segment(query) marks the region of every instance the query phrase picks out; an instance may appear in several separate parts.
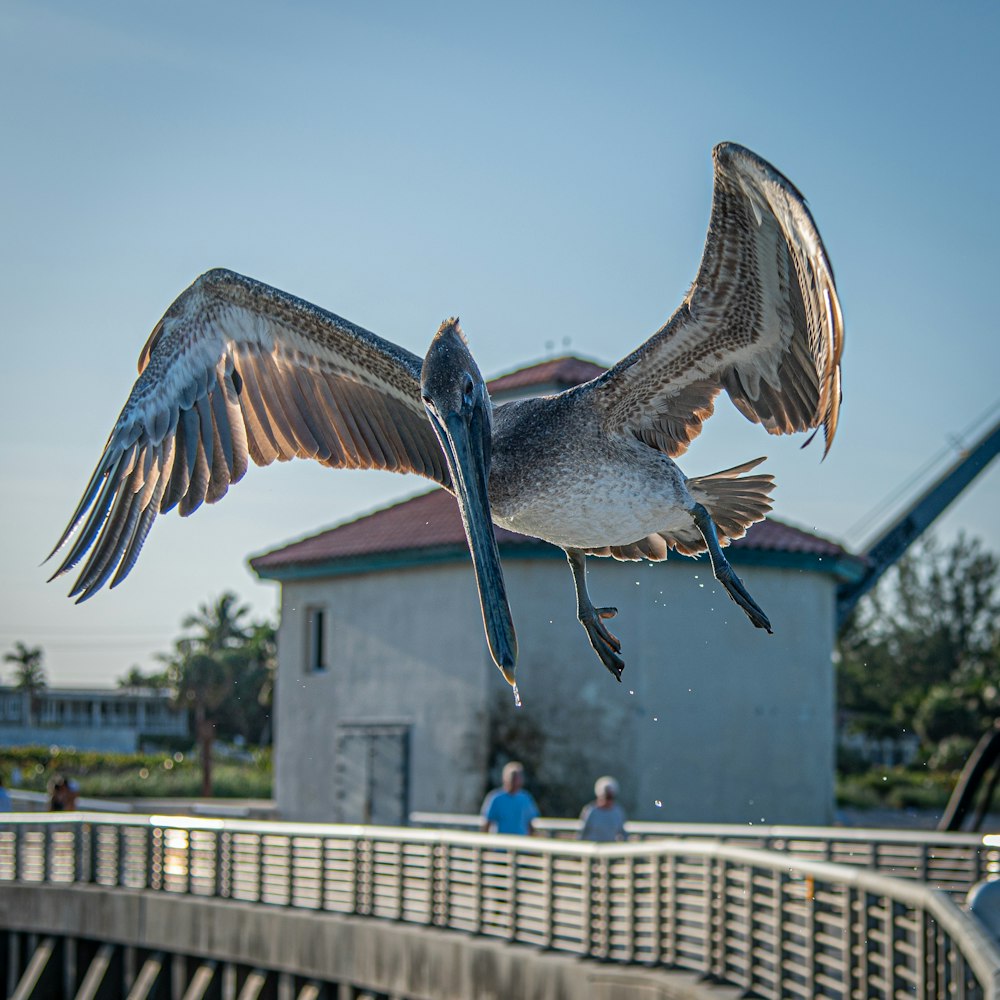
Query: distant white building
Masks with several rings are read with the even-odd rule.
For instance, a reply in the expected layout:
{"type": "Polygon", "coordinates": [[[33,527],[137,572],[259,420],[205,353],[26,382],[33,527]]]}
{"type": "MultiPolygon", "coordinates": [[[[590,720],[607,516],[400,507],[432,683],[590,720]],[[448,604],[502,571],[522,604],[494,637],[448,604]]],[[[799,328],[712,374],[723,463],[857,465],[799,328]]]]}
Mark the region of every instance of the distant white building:
{"type": "MultiPolygon", "coordinates": [[[[861,563],[830,541],[769,519],[729,548],[729,558],[775,627],[773,637],[754,629],[713,578],[708,561],[676,557],[659,564],[588,560],[594,603],[619,607],[611,628],[621,638],[626,667],[620,686],[602,666],[577,621],[571,574],[561,549],[496,528],[519,644],[518,678],[525,708],[514,710],[510,690],[489,657],[465,538],[455,501],[440,489],[251,559],[258,576],[281,582],[275,761],[277,806],[282,816],[304,820],[401,822],[411,810],[475,812],[505,756],[519,756],[528,766],[528,782],[549,814],[574,814],[590,798],[595,777],[613,773],[621,782],[623,803],[632,819],[756,823],[829,823],[833,812],[835,738],[834,615],[837,584],[860,573],[861,563]]],[[[493,398],[557,390],[594,376],[595,365],[562,358],[492,382],[493,398]]]]}
{"type": "Polygon", "coordinates": [[[55,745],[64,748],[120,752],[132,752],[141,748],[144,742],[167,738],[187,738],[190,734],[187,712],[174,707],[168,692],[148,689],[96,689],[47,687],[36,695],[34,707],[29,693],[7,686],[0,686],[0,746],[55,745]]]}

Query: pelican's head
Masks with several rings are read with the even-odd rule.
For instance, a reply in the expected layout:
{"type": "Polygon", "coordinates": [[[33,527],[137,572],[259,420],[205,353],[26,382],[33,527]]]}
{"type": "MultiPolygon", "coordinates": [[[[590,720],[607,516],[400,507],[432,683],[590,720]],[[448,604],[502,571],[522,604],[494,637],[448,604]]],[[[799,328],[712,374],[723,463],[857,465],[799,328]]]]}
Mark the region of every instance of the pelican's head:
{"type": "Polygon", "coordinates": [[[421,375],[421,390],[424,406],[446,457],[454,492],[459,505],[475,569],[486,634],[492,657],[510,684],[514,685],[516,657],[516,639],[494,534],[488,492],[492,438],[492,405],[482,376],[472,356],[456,319],[448,319],[438,330],[425,357],[421,375]]]}

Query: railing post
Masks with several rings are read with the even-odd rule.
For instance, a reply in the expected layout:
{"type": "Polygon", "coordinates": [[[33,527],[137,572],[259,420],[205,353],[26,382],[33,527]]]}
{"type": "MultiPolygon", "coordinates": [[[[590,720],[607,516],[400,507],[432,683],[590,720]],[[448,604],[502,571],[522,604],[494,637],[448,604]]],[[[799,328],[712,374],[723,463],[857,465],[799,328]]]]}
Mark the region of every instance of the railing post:
{"type": "Polygon", "coordinates": [[[13,845],[12,868],[12,877],[15,882],[20,881],[22,866],[21,860],[22,844],[22,825],[16,824],[13,828],[13,845]]]}
{"type": "Polygon", "coordinates": [[[662,904],[661,877],[661,857],[653,852],[649,858],[651,876],[650,889],[651,924],[650,931],[651,943],[650,962],[654,965],[660,964],[662,952],[661,910],[662,904]]]}
{"type": "Polygon", "coordinates": [[[705,858],[702,876],[704,880],[705,898],[705,965],[702,970],[702,975],[709,979],[715,978],[716,954],[719,944],[718,940],[715,892],[716,886],[716,866],[718,862],[715,858],[709,856],[705,858]]]}
{"type": "Polygon", "coordinates": [[[807,994],[814,997],[816,993],[817,960],[816,955],[816,930],[817,926],[816,913],[816,900],[815,881],[813,875],[807,875],[804,884],[805,891],[803,903],[805,928],[806,952],[807,994]]]}
{"type": "Polygon", "coordinates": [[[869,979],[870,951],[868,946],[869,938],[868,932],[871,925],[869,909],[869,898],[867,890],[861,889],[854,893],[852,889],[855,901],[855,925],[854,948],[856,953],[852,966],[856,976],[858,993],[852,995],[860,995],[865,989],[869,979]]]}
{"type": "Polygon", "coordinates": [[[593,856],[589,854],[581,857],[582,878],[581,885],[581,954],[586,957],[590,957],[593,953],[593,856]]]}
{"type": "Polygon", "coordinates": [[[193,886],[192,869],[192,858],[193,852],[192,845],[193,839],[192,834],[193,830],[187,829],[185,833],[185,848],[184,852],[185,880],[185,887],[184,891],[186,895],[191,895],[193,886]]]}
{"type": "Polygon", "coordinates": [[[148,890],[154,889],[154,830],[152,826],[148,824],[142,829],[143,847],[143,880],[144,888],[148,890]]]}
{"type": "Polygon", "coordinates": [[[220,830],[214,830],[212,834],[212,895],[218,899],[222,898],[225,894],[226,867],[225,848],[225,839],[227,834],[220,830]]]}
{"type": "Polygon", "coordinates": [[[611,915],[610,898],[610,874],[607,860],[602,854],[598,861],[598,867],[600,874],[600,913],[598,922],[599,944],[596,950],[597,957],[607,960],[610,956],[610,919],[611,915]]]}
{"type": "Polygon", "coordinates": [[[446,927],[450,926],[450,901],[451,853],[448,843],[436,843],[434,847],[433,861],[434,865],[431,904],[430,922],[437,926],[446,927]]]}
{"type": "Polygon", "coordinates": [[[725,971],[726,935],[726,900],[725,896],[726,864],[725,860],[720,858],[710,858],[708,885],[709,901],[707,931],[708,938],[707,959],[707,972],[713,981],[722,981],[725,971]]]}
{"type": "Polygon", "coordinates": [[[256,902],[263,902],[264,872],[264,834],[259,834],[255,836],[254,841],[256,848],[255,868],[256,876],[256,902]]]}
{"type": "Polygon", "coordinates": [[[41,866],[42,879],[43,884],[51,881],[52,846],[53,839],[52,826],[47,824],[43,828],[43,836],[41,866]]]}
{"type": "Polygon", "coordinates": [[[883,913],[884,924],[883,929],[884,951],[883,958],[883,973],[887,986],[888,996],[893,997],[898,995],[897,990],[900,986],[900,981],[896,973],[895,953],[896,905],[893,899],[887,896],[881,896],[880,902],[883,913]]]}
{"type": "Polygon", "coordinates": [[[99,851],[100,825],[96,823],[91,823],[88,828],[89,860],[88,882],[93,883],[98,883],[100,876],[100,855],[99,851]]]}
{"type": "Polygon", "coordinates": [[[632,856],[627,859],[626,865],[625,904],[626,923],[625,932],[625,947],[622,959],[630,963],[634,961],[635,952],[636,924],[636,902],[637,896],[635,888],[636,858],[632,856]]]}
{"type": "Polygon", "coordinates": [[[86,882],[84,868],[84,845],[83,834],[84,826],[80,823],[75,823],[73,827],[73,882],[86,882]]]}
{"type": "Polygon", "coordinates": [[[327,862],[326,853],[327,843],[326,838],[320,837],[319,844],[319,858],[318,893],[319,895],[318,908],[325,911],[327,902],[328,882],[327,862]]]}
{"type": "Polygon", "coordinates": [[[397,888],[396,897],[395,917],[396,921],[402,921],[404,916],[404,897],[406,890],[407,874],[405,860],[406,852],[404,842],[396,842],[395,879],[397,888]]]}
{"type": "Polygon", "coordinates": [[[677,861],[677,855],[672,853],[667,856],[663,877],[665,881],[666,897],[664,919],[661,927],[657,932],[662,936],[664,926],[667,931],[667,943],[664,962],[667,966],[672,967],[676,965],[677,959],[677,883],[676,875],[677,861]]]}
{"type": "Polygon", "coordinates": [[[554,870],[553,857],[552,853],[547,851],[544,855],[542,873],[544,889],[544,926],[542,947],[551,950],[554,938],[555,915],[554,870]]]}
{"type": "Polygon", "coordinates": [[[517,940],[518,919],[518,891],[517,868],[519,856],[518,851],[509,851],[506,856],[509,864],[508,875],[509,907],[509,921],[507,939],[512,942],[517,940]]]}
{"type": "Polygon", "coordinates": [[[370,844],[366,837],[358,837],[355,841],[355,904],[354,913],[362,915],[366,915],[372,912],[372,876],[370,860],[370,844]]]}
{"type": "Polygon", "coordinates": [[[746,868],[746,879],[743,911],[746,925],[745,930],[744,979],[741,985],[745,994],[753,994],[755,982],[755,954],[756,883],[755,870],[751,865],[746,868]]]}
{"type": "Polygon", "coordinates": [[[473,848],[473,869],[472,873],[473,885],[474,925],[473,930],[476,935],[481,934],[483,921],[483,846],[481,842],[475,844],[473,848]]]}
{"type": "Polygon", "coordinates": [[[774,902],[774,932],[773,937],[775,980],[774,985],[774,995],[778,997],[785,996],[784,985],[784,958],[786,934],[785,927],[785,889],[786,879],[785,872],[779,868],[772,872],[772,887],[774,902]]]}

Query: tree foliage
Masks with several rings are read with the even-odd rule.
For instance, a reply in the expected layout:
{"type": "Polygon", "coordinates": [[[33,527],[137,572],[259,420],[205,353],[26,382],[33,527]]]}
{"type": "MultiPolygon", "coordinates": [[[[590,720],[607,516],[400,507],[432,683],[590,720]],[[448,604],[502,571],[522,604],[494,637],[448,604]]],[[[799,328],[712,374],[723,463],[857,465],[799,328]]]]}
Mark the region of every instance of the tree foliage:
{"type": "Polygon", "coordinates": [[[15,664],[14,677],[14,685],[18,690],[27,691],[33,695],[46,688],[47,684],[46,674],[43,663],[44,655],[42,647],[29,647],[19,641],[14,644],[14,649],[4,654],[4,660],[15,664]]]}
{"type": "Polygon", "coordinates": [[[15,664],[14,677],[14,685],[16,689],[29,694],[29,724],[37,717],[41,693],[47,686],[47,678],[43,663],[44,655],[42,647],[29,647],[19,641],[14,644],[14,649],[4,654],[4,660],[15,664]]]}
{"type": "Polygon", "coordinates": [[[851,715],[853,724],[875,736],[896,735],[902,730],[917,731],[929,753],[949,742],[953,747],[978,740],[1000,712],[1000,560],[977,540],[961,535],[947,548],[930,538],[916,546],[858,607],[842,634],[839,647],[838,696],[840,707],[851,715]]]}
{"type": "Polygon", "coordinates": [[[166,670],[154,671],[144,671],[134,664],[126,674],[118,679],[118,687],[124,689],[142,689],[163,690],[170,688],[170,679],[166,670]]]}
{"type": "Polygon", "coordinates": [[[201,750],[205,795],[211,794],[212,745],[217,736],[232,739],[239,737],[251,743],[269,742],[271,698],[276,657],[274,628],[267,623],[246,621],[250,607],[239,603],[235,594],[227,591],[212,604],[204,604],[181,622],[186,633],[176,640],[172,653],[161,655],[167,679],[178,704],[190,710],[201,750]]]}

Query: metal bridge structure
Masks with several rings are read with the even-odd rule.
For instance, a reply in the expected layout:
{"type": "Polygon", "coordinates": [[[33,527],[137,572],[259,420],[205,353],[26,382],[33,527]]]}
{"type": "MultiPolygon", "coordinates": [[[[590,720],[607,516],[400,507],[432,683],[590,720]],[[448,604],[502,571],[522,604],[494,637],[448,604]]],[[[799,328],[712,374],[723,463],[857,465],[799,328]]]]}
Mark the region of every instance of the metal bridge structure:
{"type": "Polygon", "coordinates": [[[75,998],[273,1000],[405,1000],[544,997],[608,1000],[711,997],[1000,998],[1000,946],[959,902],[972,883],[1000,873],[1000,852],[973,835],[838,829],[631,824],[629,843],[602,846],[565,839],[569,824],[542,823],[548,836],[527,838],[412,827],[335,826],[185,817],[81,814],[5,814],[0,822],[0,985],[16,1000],[75,998]]]}
{"type": "MultiPolygon", "coordinates": [[[[901,558],[906,551],[990,464],[1000,451],[1000,419],[994,423],[969,447],[963,450],[956,460],[926,488],[874,539],[870,541],[863,555],[868,566],[860,580],[842,585],[837,595],[836,624],[838,630],[842,629],[861,598],[872,590],[885,573],[901,558]]],[[[990,408],[995,412],[1000,402],[990,408]]]]}

